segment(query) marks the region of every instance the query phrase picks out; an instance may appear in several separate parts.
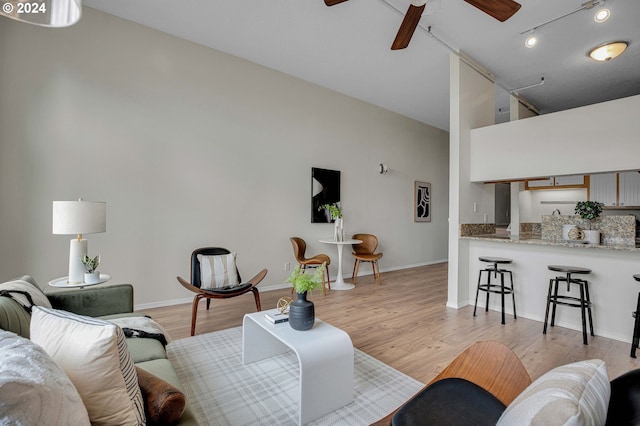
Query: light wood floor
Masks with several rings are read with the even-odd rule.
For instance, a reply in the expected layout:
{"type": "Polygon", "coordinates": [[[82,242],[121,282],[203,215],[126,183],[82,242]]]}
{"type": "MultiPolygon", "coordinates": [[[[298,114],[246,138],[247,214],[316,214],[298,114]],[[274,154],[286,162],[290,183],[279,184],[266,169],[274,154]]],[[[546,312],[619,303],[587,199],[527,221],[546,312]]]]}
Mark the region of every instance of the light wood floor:
{"type": "MultiPolygon", "coordinates": [[[[522,361],[533,380],[554,367],[579,360],[598,358],[605,360],[610,378],[614,378],[627,371],[639,367],[639,361],[629,357],[630,344],[600,337],[591,338],[588,346],[583,345],[581,332],[558,327],[551,328],[546,336],[542,334],[542,323],[522,318],[507,317],[507,325],[501,325],[499,312],[480,312],[476,318],[472,316],[473,306],[468,306],[458,310],[445,307],[447,298],[447,264],[438,265],[382,273],[382,286],[377,285],[372,276],[359,277],[356,289],[349,291],[330,291],[324,298],[321,291],[316,291],[310,298],[315,304],[316,316],[346,331],[350,336],[355,347],[424,383],[428,382],[462,351],[474,342],[484,340],[497,340],[512,348],[522,361]]],[[[196,335],[241,325],[244,313],[256,310],[253,297],[250,293],[230,300],[212,300],[211,309],[207,312],[204,302],[200,302],[196,335]]],[[[191,304],[151,309],[145,311],[166,328],[173,339],[189,337],[191,304]]],[[[274,308],[279,297],[292,295],[288,290],[261,292],[262,309],[274,308]]],[[[597,312],[594,312],[595,324],[597,330],[597,312]]],[[[629,314],[630,325],[634,321],[629,314]]]]}

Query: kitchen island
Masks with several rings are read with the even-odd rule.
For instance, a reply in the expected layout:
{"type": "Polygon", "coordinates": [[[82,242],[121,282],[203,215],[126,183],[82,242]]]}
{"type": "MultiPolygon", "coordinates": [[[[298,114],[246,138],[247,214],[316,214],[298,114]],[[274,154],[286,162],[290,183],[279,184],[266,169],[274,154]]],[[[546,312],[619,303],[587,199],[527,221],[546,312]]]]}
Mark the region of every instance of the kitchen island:
{"type": "MultiPolygon", "coordinates": [[[[596,335],[631,343],[634,321],[631,314],[635,310],[640,285],[633,279],[633,275],[640,273],[640,247],[636,245],[622,245],[616,244],[596,245],[544,240],[537,234],[522,234],[518,237],[506,235],[484,235],[462,236],[459,238],[469,246],[469,304],[473,303],[476,294],[478,271],[485,266],[477,259],[481,256],[504,257],[514,259],[508,269],[512,270],[516,296],[516,305],[518,316],[540,321],[540,336],[542,332],[549,280],[558,274],[547,269],[547,265],[556,264],[584,267],[592,269],[592,274],[583,277],[588,280],[593,306],[594,329],[596,335]]],[[[555,325],[581,331],[580,310],[562,306],[557,309],[555,325]]],[[[494,296],[491,300],[489,308],[496,311],[501,311],[499,298],[494,296]]],[[[554,330],[550,328],[545,338],[549,339],[554,338],[554,330]]],[[[479,306],[483,306],[484,299],[480,297],[479,306]]],[[[512,314],[511,308],[507,305],[506,311],[512,314]]]]}

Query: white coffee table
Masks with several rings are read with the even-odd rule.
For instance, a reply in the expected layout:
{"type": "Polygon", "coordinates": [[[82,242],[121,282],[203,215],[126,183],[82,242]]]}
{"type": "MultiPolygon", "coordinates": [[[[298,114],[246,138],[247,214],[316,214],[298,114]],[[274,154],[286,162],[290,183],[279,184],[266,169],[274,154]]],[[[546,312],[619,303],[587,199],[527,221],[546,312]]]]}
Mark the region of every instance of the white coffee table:
{"type": "Polygon", "coordinates": [[[321,417],[353,401],[353,379],[354,355],[352,341],[347,333],[316,318],[314,326],[310,331],[295,331],[288,323],[272,324],[264,317],[265,311],[245,315],[243,321],[243,340],[242,361],[244,365],[281,354],[291,350],[295,353],[299,362],[300,378],[299,395],[299,424],[302,425],[321,417]]]}

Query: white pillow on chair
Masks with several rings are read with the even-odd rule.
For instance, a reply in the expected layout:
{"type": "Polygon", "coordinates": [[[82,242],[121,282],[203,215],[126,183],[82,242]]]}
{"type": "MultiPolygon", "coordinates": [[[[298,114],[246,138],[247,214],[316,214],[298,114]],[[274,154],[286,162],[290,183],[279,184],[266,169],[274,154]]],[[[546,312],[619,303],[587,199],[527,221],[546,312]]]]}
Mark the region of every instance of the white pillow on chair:
{"type": "Polygon", "coordinates": [[[236,265],[236,252],[224,255],[196,255],[200,263],[201,283],[201,289],[220,289],[224,287],[235,287],[241,284],[238,280],[238,275],[236,265]]]}

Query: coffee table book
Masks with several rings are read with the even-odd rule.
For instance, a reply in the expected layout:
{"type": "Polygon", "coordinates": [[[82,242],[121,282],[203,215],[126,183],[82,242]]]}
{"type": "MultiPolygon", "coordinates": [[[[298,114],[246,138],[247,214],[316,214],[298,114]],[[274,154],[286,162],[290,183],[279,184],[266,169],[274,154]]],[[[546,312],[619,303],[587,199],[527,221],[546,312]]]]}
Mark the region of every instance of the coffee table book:
{"type": "Polygon", "coordinates": [[[288,322],[288,314],[284,314],[280,313],[277,309],[275,310],[267,311],[265,314],[265,318],[270,322],[274,324],[285,323],[283,322],[288,322]]]}

